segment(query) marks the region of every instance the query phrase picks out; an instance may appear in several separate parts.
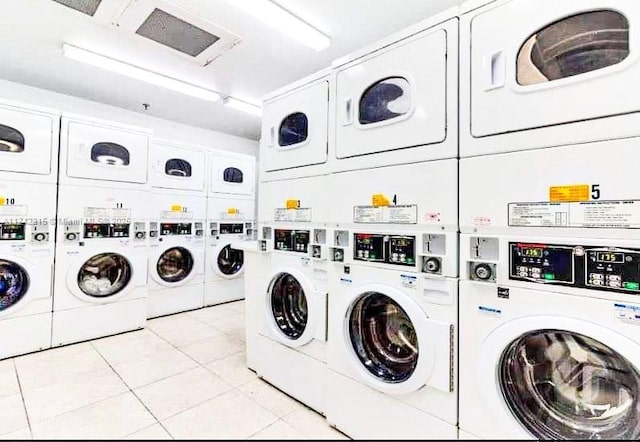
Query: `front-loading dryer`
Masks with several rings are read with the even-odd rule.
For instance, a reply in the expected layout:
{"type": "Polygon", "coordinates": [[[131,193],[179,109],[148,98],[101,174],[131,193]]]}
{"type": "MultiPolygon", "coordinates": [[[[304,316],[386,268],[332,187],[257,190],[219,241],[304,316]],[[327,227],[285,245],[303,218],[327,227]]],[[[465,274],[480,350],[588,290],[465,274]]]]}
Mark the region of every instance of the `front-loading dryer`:
{"type": "Polygon", "coordinates": [[[252,241],[254,237],[255,209],[255,198],[246,198],[237,197],[233,198],[229,196],[216,198],[211,197],[207,199],[206,252],[204,302],[205,306],[215,305],[245,298],[244,263],[244,251],[236,248],[234,246],[245,241],[252,241]]]}
{"type": "Polygon", "coordinates": [[[208,197],[219,198],[223,196],[246,197],[254,197],[256,192],[256,158],[253,156],[220,151],[216,151],[208,153],[208,166],[209,170],[207,195],[208,197]]]}
{"type": "Polygon", "coordinates": [[[71,185],[101,187],[124,189],[148,189],[148,160],[151,132],[146,129],[93,118],[65,113],[62,118],[60,136],[60,166],[59,182],[61,186],[71,185]]]}
{"type": "Polygon", "coordinates": [[[0,334],[5,337],[0,348],[0,359],[48,348],[51,344],[51,319],[56,211],[58,158],[60,115],[58,111],[15,102],[1,100],[0,105],[0,334]]]}
{"type": "Polygon", "coordinates": [[[151,220],[149,226],[149,238],[148,318],[151,318],[203,307],[203,294],[205,247],[204,227],[206,210],[204,205],[207,200],[201,196],[190,196],[183,193],[173,194],[168,191],[153,191],[150,195],[150,206],[151,220]]]}
{"type": "Polygon", "coordinates": [[[52,333],[52,346],[59,346],[141,328],[145,326],[147,314],[147,217],[148,192],[139,190],[111,189],[100,187],[61,186],[59,190],[58,211],[59,224],[57,229],[52,333]]]}
{"type": "Polygon", "coordinates": [[[174,193],[183,193],[190,195],[206,196],[207,174],[206,164],[207,154],[203,148],[194,147],[175,141],[154,139],[149,160],[149,178],[152,189],[165,189],[174,193]]]}
{"type": "Polygon", "coordinates": [[[634,31],[640,19],[640,5],[634,0],[572,0],[560,2],[534,2],[523,0],[474,1],[463,4],[460,20],[461,43],[460,70],[460,156],[464,157],[637,136],[640,104],[634,89],[640,68],[640,61],[636,49],[640,43],[640,33],[634,31]]]}
{"type": "Polygon", "coordinates": [[[328,145],[330,113],[330,97],[332,93],[331,70],[325,69],[295,82],[269,94],[264,98],[262,132],[260,143],[260,178],[261,182],[327,174],[329,165],[328,145]]]}
{"type": "Polygon", "coordinates": [[[631,235],[628,239],[611,239],[561,236],[528,235],[514,228],[510,233],[498,236],[467,234],[461,236],[460,326],[460,432],[484,439],[638,439],[640,435],[640,337],[638,296],[640,292],[640,241],[631,235]]]}
{"type": "Polygon", "coordinates": [[[332,171],[343,171],[458,157],[457,119],[458,115],[458,28],[457,7],[423,21],[372,45],[333,62],[335,89],[335,116],[330,138],[332,171]]]}

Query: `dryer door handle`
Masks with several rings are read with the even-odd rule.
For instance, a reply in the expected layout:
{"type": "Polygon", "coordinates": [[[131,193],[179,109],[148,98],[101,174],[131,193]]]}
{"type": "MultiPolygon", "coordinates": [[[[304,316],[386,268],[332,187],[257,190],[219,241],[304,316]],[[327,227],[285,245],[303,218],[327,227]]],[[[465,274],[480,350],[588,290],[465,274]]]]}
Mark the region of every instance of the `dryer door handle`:
{"type": "Polygon", "coordinates": [[[344,105],[344,111],[343,126],[347,126],[352,124],[353,122],[353,116],[354,110],[352,105],[353,99],[349,98],[345,100],[344,105]]]}
{"type": "Polygon", "coordinates": [[[272,125],[269,129],[268,147],[273,147],[275,144],[275,127],[273,126],[272,125]]]}
{"type": "Polygon", "coordinates": [[[499,50],[484,59],[484,67],[486,79],[485,91],[501,88],[505,86],[506,78],[506,67],[504,51],[499,50]]]}

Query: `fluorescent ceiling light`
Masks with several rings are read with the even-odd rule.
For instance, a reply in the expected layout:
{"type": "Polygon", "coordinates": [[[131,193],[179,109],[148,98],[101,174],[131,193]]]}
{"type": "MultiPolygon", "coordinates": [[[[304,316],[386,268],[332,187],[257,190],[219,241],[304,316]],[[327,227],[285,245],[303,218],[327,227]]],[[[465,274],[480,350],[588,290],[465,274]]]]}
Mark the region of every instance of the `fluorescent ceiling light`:
{"type": "Polygon", "coordinates": [[[330,46],[331,42],[330,38],[310,25],[277,4],[270,0],[228,0],[229,2],[270,26],[296,40],[318,51],[320,51],[330,46]]]}
{"type": "Polygon", "coordinates": [[[224,99],[224,105],[234,109],[238,110],[257,116],[262,117],[262,107],[252,104],[236,99],[232,97],[228,97],[224,99]]]}
{"type": "Polygon", "coordinates": [[[83,49],[64,43],[63,44],[63,51],[64,55],[72,59],[113,72],[120,74],[158,86],[208,101],[218,101],[221,97],[217,92],[206,89],[183,82],[139,67],[117,60],[83,49]]]}

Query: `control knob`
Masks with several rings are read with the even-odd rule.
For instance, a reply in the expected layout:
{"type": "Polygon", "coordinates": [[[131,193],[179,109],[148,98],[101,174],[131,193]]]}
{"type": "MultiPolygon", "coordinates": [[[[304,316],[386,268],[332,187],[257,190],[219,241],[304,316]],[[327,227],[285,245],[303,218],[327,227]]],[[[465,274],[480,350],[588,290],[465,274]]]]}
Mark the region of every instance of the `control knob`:
{"type": "Polygon", "coordinates": [[[143,239],[145,236],[145,232],[141,231],[137,232],[136,231],[135,237],[138,239],[143,239]]]}
{"type": "Polygon", "coordinates": [[[77,238],[78,234],[74,232],[70,232],[66,234],[66,240],[71,241],[75,241],[77,238]]]}
{"type": "Polygon", "coordinates": [[[479,264],[475,267],[474,272],[475,276],[480,280],[488,280],[492,278],[492,270],[490,266],[486,264],[479,264]]]}
{"type": "Polygon", "coordinates": [[[440,260],[436,258],[429,258],[425,261],[424,268],[425,272],[432,273],[437,273],[440,269],[440,260]]]}
{"type": "Polygon", "coordinates": [[[44,241],[46,239],[46,235],[43,233],[37,233],[36,235],[35,233],[34,239],[35,241],[40,242],[44,241]]]}

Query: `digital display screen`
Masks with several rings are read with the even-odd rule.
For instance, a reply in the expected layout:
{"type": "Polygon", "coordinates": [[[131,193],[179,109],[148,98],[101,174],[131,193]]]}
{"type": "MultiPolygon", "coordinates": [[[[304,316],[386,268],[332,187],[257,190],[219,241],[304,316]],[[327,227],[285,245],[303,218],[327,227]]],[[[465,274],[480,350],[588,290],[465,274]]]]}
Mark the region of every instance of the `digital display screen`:
{"type": "Polygon", "coordinates": [[[521,254],[526,257],[538,258],[542,258],[543,256],[543,249],[541,248],[522,248],[521,250],[521,254]]]}
{"type": "Polygon", "coordinates": [[[596,262],[607,263],[624,263],[625,256],[624,253],[608,252],[597,252],[596,257],[596,262]]]}

